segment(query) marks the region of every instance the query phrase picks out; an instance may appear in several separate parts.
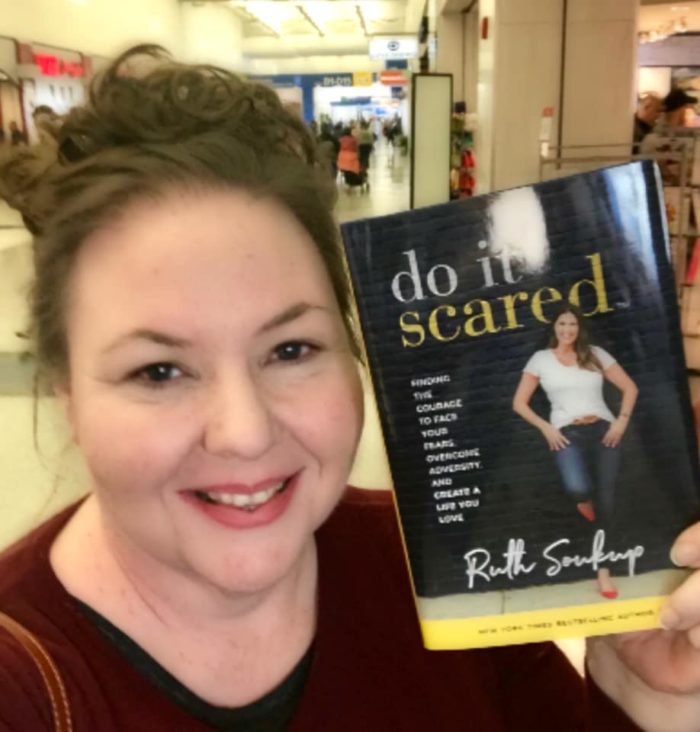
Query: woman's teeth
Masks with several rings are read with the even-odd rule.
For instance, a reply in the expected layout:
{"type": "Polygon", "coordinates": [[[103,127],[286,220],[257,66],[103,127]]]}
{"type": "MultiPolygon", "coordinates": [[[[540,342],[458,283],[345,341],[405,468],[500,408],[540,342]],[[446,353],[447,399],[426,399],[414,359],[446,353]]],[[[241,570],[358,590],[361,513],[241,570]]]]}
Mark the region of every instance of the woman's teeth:
{"type": "Polygon", "coordinates": [[[278,492],[284,489],[288,481],[284,481],[268,489],[259,491],[252,494],[247,494],[229,493],[217,491],[208,492],[204,491],[195,491],[196,496],[209,503],[226,505],[235,507],[244,510],[248,512],[252,512],[267,502],[278,492]]]}

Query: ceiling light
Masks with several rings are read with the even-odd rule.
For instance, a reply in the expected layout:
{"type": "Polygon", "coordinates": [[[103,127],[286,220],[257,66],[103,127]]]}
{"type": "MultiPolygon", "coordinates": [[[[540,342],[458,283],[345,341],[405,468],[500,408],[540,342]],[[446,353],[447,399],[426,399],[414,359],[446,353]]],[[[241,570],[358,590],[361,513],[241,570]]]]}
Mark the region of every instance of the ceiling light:
{"type": "Polygon", "coordinates": [[[252,1],[241,3],[239,6],[245,9],[252,15],[279,35],[283,34],[283,26],[288,23],[299,20],[300,16],[295,6],[289,3],[281,2],[277,2],[274,0],[250,0],[252,1]]]}
{"type": "Polygon", "coordinates": [[[297,3],[313,20],[318,25],[323,29],[328,22],[336,19],[338,14],[333,7],[336,3],[327,2],[326,0],[305,0],[307,1],[297,3]]]}

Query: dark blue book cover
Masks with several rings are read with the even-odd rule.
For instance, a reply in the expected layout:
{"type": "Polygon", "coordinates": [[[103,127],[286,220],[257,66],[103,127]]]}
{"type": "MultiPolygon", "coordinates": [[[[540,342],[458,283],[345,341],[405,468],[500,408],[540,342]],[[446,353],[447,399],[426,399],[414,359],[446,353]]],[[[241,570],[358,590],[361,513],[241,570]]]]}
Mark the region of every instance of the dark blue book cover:
{"type": "Polygon", "coordinates": [[[699,515],[697,453],[658,170],[647,160],[423,209],[345,224],[342,233],[393,481],[402,530],[426,646],[436,648],[493,645],[654,627],[662,599],[683,577],[670,563],[669,550],[675,536],[699,515]]]}

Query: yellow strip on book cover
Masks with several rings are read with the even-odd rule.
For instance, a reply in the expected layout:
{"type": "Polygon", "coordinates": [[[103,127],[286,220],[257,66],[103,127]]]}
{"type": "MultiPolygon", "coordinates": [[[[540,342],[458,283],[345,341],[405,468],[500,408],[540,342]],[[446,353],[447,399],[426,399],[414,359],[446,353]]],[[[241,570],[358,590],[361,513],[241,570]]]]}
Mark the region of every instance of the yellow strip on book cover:
{"type": "Polygon", "coordinates": [[[452,650],[536,642],[565,638],[598,635],[645,630],[658,627],[659,613],[666,597],[650,597],[616,602],[610,605],[602,603],[534,611],[466,618],[431,620],[420,619],[420,623],[425,647],[431,650],[452,650]]]}

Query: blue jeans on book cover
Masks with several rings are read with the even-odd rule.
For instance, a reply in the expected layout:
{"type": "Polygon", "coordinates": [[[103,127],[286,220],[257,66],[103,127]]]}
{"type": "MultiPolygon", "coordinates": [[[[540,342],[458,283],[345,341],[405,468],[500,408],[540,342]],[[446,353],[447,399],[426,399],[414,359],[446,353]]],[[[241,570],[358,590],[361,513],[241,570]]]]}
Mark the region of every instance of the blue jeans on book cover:
{"type": "Polygon", "coordinates": [[[560,431],[571,443],[563,449],[554,452],[555,461],[559,471],[565,492],[577,503],[592,500],[596,514],[597,521],[608,534],[613,522],[617,479],[620,461],[620,446],[612,448],[603,445],[602,440],[611,423],[602,419],[590,424],[570,425],[563,427],[560,431]]]}

